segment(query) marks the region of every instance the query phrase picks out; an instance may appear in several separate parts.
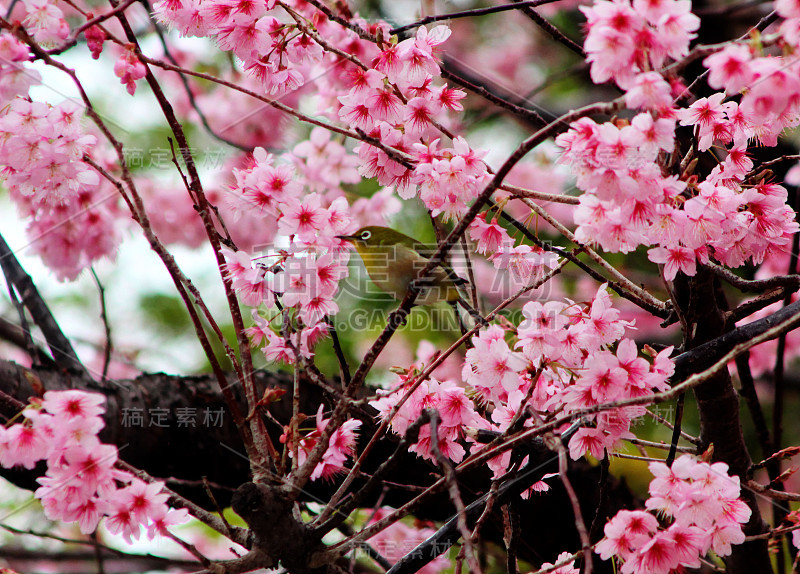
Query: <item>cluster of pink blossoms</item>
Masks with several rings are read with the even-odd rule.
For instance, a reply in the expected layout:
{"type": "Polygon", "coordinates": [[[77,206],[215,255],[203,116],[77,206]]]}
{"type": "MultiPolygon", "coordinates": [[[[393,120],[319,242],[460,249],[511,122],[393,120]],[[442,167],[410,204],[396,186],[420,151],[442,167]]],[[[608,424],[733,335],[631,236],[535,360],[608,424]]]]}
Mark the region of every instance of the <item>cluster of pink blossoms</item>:
{"type": "Polygon", "coordinates": [[[646,503],[647,508],[672,521],[667,528],[661,528],[655,515],[642,511],[621,511],[604,527],[605,537],[596,547],[596,551],[604,560],[616,555],[623,563],[621,570],[622,574],[666,574],[678,568],[700,568],[700,557],[712,550],[718,557],[731,554],[731,545],[741,544],[745,538],[741,525],[749,520],[751,509],[739,499],[740,489],[739,476],[728,476],[728,466],[723,463],[708,464],[688,455],[683,455],[674,462],[671,468],[656,461],[648,466],[654,478],[649,487],[650,497],[646,503]]]}
{"type": "MultiPolygon", "coordinates": [[[[565,150],[561,160],[575,167],[579,187],[585,191],[574,214],[579,240],[598,244],[610,252],[629,252],[641,245],[653,246],[647,256],[654,262],[665,264],[664,275],[669,281],[680,271],[688,275],[695,275],[697,261],[704,263],[712,256],[725,265],[739,267],[749,260],[757,264],[771,251],[784,248],[798,229],[792,209],[786,204],[787,192],[781,185],[763,182],[744,188],[742,184],[752,165],[746,153],[747,134],[729,150],[727,158],[702,182],[688,182],[673,176],[665,177],[656,161],[659,151],[672,151],[675,120],[659,117],[660,110],[655,117],[646,112],[636,116],[629,125],[619,127],[611,123],[599,125],[587,118],[574,123],[569,131],[556,139],[565,150]]],[[[714,142],[724,144],[732,140],[741,122],[737,117],[742,108],[734,103],[721,104],[722,94],[717,98],[703,99],[676,114],[684,124],[699,125],[701,146],[708,147],[714,142]]]]}
{"type": "Polygon", "coordinates": [[[777,13],[786,20],[780,26],[780,32],[785,42],[796,49],[800,46],[800,4],[795,0],[775,0],[774,7],[777,13]]]}
{"type": "MultiPolygon", "coordinates": [[[[442,454],[455,462],[461,462],[466,452],[460,443],[466,436],[466,428],[488,428],[486,421],[477,412],[465,389],[453,381],[440,381],[432,377],[418,386],[394,416],[390,426],[391,430],[403,437],[410,424],[416,421],[425,409],[436,409],[441,419],[437,429],[437,445],[442,454]]],[[[377,410],[380,418],[385,419],[414,382],[416,371],[412,369],[405,374],[399,375],[389,394],[369,403],[377,410]]],[[[437,463],[432,446],[431,430],[429,425],[425,425],[420,429],[418,442],[408,449],[427,459],[437,463]]]]}
{"type": "Polygon", "coordinates": [[[451,147],[440,147],[439,131],[448,121],[448,112],[462,110],[460,100],[465,96],[464,92],[443,85],[435,86],[434,81],[441,73],[433,50],[445,41],[451,32],[445,26],[438,26],[429,31],[421,26],[414,37],[395,44],[384,45],[369,69],[353,68],[347,96],[340,96],[339,118],[350,126],[409,156],[416,165],[410,170],[383,150],[368,143],[361,143],[356,149],[361,161],[360,171],[363,176],[376,178],[379,184],[396,187],[401,198],[410,199],[417,194],[434,216],[442,215],[445,220],[462,215],[491,178],[482,159],[486,153],[473,151],[462,137],[454,137],[451,147]]]}
{"type": "Polygon", "coordinates": [[[554,253],[546,251],[540,247],[523,244],[517,245],[495,218],[491,222],[487,222],[488,212],[483,212],[472,221],[469,228],[470,237],[475,243],[476,252],[489,256],[489,260],[493,262],[495,269],[507,269],[514,278],[525,284],[529,284],[541,277],[546,268],[554,269],[558,263],[558,256],[554,253]]]}
{"type": "Polygon", "coordinates": [[[388,188],[368,198],[359,198],[350,206],[340,185],[361,180],[354,166],[359,161],[339,143],[331,140],[329,131],[319,128],[312,131],[309,140],[300,143],[279,162],[262,148],[255,149],[248,167],[233,170],[236,181],[226,202],[235,220],[238,215],[266,217],[277,223],[277,233],[287,238],[287,247],[256,259],[244,251],[233,252],[225,249],[226,272],[242,302],[251,307],[276,308],[279,301],[282,308],[295,308],[304,328],[287,336],[276,333],[269,325],[270,321],[253,312],[255,324],[248,332],[255,344],[265,343],[262,349],[268,360],[295,364],[298,355],[309,359],[316,343],[329,332],[324,317],[339,312],[335,300],[340,280],[348,274],[349,247],[336,236],[347,234],[364,225],[385,225],[385,217],[399,210],[399,202],[388,188]]]}
{"type": "Polygon", "coordinates": [[[795,58],[769,55],[760,56],[756,48],[748,44],[731,44],[722,50],[707,57],[703,63],[709,71],[708,84],[714,89],[724,89],[727,95],[734,96],[743,91],[740,103],[722,102],[724,95],[720,93],[695,103],[693,112],[685,112],[695,121],[687,122],[697,126],[701,133],[713,133],[713,138],[709,135],[708,140],[719,140],[723,145],[733,141],[736,147],[744,147],[748,138],[757,138],[761,144],[772,147],[776,145],[778,136],[787,128],[796,127],[799,123],[800,104],[797,99],[800,95],[800,65],[795,58]]]}
{"type": "Polygon", "coordinates": [[[215,40],[221,50],[233,52],[242,62],[248,73],[259,80],[268,94],[279,95],[294,90],[304,83],[309,67],[323,58],[323,49],[307,31],[314,26],[319,26],[315,32],[327,38],[325,22],[322,18],[314,19],[309,18],[317,11],[309,5],[304,7],[301,2],[290,1],[285,3],[301,18],[309,17],[302,26],[293,21],[285,11],[275,12],[276,0],[264,2],[219,0],[165,0],[154,4],[155,14],[160,21],[178,30],[185,36],[209,37],[215,40]]]}
{"type": "Polygon", "coordinates": [[[81,161],[84,155],[90,152],[96,143],[96,138],[83,132],[81,125],[82,108],[74,103],[67,100],[54,107],[40,102],[32,102],[22,98],[14,98],[0,118],[0,163],[6,166],[3,172],[7,184],[19,201],[25,201],[31,211],[49,210],[75,201],[82,192],[91,191],[99,184],[99,174],[81,161]]]}
{"type": "Polygon", "coordinates": [[[32,58],[29,49],[12,35],[4,31],[0,36],[0,101],[7,102],[19,95],[26,96],[31,86],[36,85],[42,80],[38,71],[29,68],[24,64],[32,58]]]}
{"type": "MultiPolygon", "coordinates": [[[[743,189],[740,184],[752,164],[741,149],[734,149],[705,181],[690,184],[673,176],[664,177],[656,161],[658,150],[672,149],[674,121],[655,118],[643,112],[622,128],[610,123],[599,125],[588,117],[573,123],[569,131],[557,138],[557,143],[565,149],[561,160],[572,164],[576,171],[578,186],[585,191],[574,214],[578,240],[598,244],[608,251],[628,253],[641,245],[654,245],[647,254],[652,261],[665,264],[665,278],[672,280],[679,270],[690,276],[695,274],[697,260],[705,264],[711,255],[724,264],[737,268],[749,260],[759,264],[770,251],[785,247],[798,229],[791,208],[786,205],[787,190],[778,184],[762,182],[743,189]],[[648,129],[659,122],[666,122],[663,143],[648,147],[648,129]]],[[[688,120],[705,101],[679,114],[688,120]]]]}
{"type": "MultiPolygon", "coordinates": [[[[445,221],[458,217],[467,211],[470,202],[477,198],[480,193],[491,178],[482,159],[486,155],[486,151],[474,152],[463,137],[455,137],[452,148],[438,149],[439,139],[434,140],[430,145],[414,143],[412,155],[417,163],[410,180],[419,185],[419,197],[434,216],[442,214],[445,221]]],[[[408,191],[399,195],[405,198],[409,197],[408,191]]]]}
{"type": "MultiPolygon", "coordinates": [[[[650,260],[664,265],[664,277],[671,281],[679,271],[694,276],[697,262],[704,263],[711,257],[728,266],[737,267],[750,261],[756,265],[774,251],[785,248],[798,228],[793,211],[786,203],[787,193],[782,186],[769,182],[747,182],[754,165],[747,153],[748,140],[756,138],[764,145],[774,146],[781,131],[798,124],[800,95],[799,63],[772,56],[757,57],[755,48],[745,44],[732,44],[705,59],[709,85],[734,94],[744,90],[740,103],[725,100],[725,92],[697,100],[687,108],[674,108],[672,87],[659,73],[643,71],[661,66],[666,56],[677,58],[684,55],[697,23],[683,0],[665,0],[661,2],[597,2],[592,8],[584,8],[590,23],[585,45],[595,81],[604,81],[612,76],[627,92],[625,98],[628,108],[645,110],[630,121],[598,123],[584,117],[555,140],[564,150],[561,160],[574,168],[578,187],[585,192],[574,215],[579,240],[598,244],[609,252],[629,252],[641,245],[652,246],[647,253],[650,260]],[[675,150],[675,123],[694,126],[700,153],[714,146],[724,151],[724,158],[702,182],[687,176],[664,176],[659,160],[675,150]],[[663,33],[682,40],[674,45],[674,51],[652,49],[663,43],[663,33]],[[648,66],[636,64],[641,57],[651,58],[648,66]],[[632,65],[619,66],[632,53],[632,65]],[[644,19],[657,28],[646,27],[642,37],[644,19]]],[[[795,17],[790,5],[780,4],[784,16],[795,17]]]]}
{"type": "Polygon", "coordinates": [[[292,335],[293,343],[272,331],[267,320],[254,315],[257,324],[249,330],[256,343],[266,341],[263,351],[269,359],[295,363],[297,351],[308,358],[315,342],[327,333],[324,317],[339,311],[334,299],[341,278],[347,275],[348,250],[336,236],[353,232],[353,223],[348,213],[348,203],[340,196],[325,206],[319,194],[303,195],[303,187],[295,180],[293,167],[287,164],[275,165],[272,157],[259,147],[253,154],[253,164],[250,168],[234,170],[236,185],[233,191],[237,201],[244,200],[242,209],[257,211],[278,221],[278,232],[291,240],[288,248],[255,260],[245,251],[235,252],[225,249],[226,273],[243,303],[254,308],[264,305],[274,309],[279,301],[283,308],[295,308],[305,329],[292,335]]]}
{"type": "MultiPolygon", "coordinates": [[[[446,219],[461,214],[484,186],[489,176],[482,158],[485,153],[472,151],[462,138],[455,138],[452,147],[440,147],[437,137],[441,126],[448,123],[447,112],[463,110],[459,102],[466,95],[462,91],[433,83],[441,73],[433,52],[450,34],[444,25],[429,30],[421,26],[414,37],[398,42],[381,42],[379,47],[324,17],[307,3],[287,3],[294,16],[290,18],[273,2],[262,4],[239,2],[167,0],[156,5],[156,12],[161,20],[177,28],[185,35],[214,37],[222,49],[233,51],[244,63],[245,69],[260,79],[270,93],[281,93],[297,89],[314,70],[325,70],[317,82],[323,112],[334,120],[339,120],[411,158],[417,165],[410,170],[380,148],[367,143],[357,146],[361,175],[376,178],[381,185],[396,187],[402,198],[412,198],[418,190],[422,201],[436,215],[443,213],[446,219]],[[330,47],[346,52],[362,63],[363,67],[341,59],[330,47]],[[317,34],[310,36],[304,27],[313,21],[317,34]],[[295,17],[307,24],[294,22],[295,17]]],[[[385,22],[369,25],[357,18],[352,22],[385,38],[390,28],[385,22]]]]}
{"type": "MultiPolygon", "coordinates": [[[[322,112],[333,120],[340,121],[391,148],[415,164],[412,170],[401,164],[398,157],[368,143],[361,143],[357,148],[360,175],[375,178],[382,185],[395,187],[403,199],[411,198],[418,192],[424,204],[436,215],[442,214],[445,219],[461,215],[488,181],[489,175],[482,158],[485,154],[471,150],[463,138],[454,138],[451,148],[440,146],[441,129],[449,123],[448,112],[463,110],[459,102],[466,93],[434,82],[441,72],[433,51],[446,40],[450,32],[446,27],[419,28],[414,37],[397,42],[394,38],[374,43],[360,38],[353,31],[331,21],[309,4],[300,2],[264,3],[220,1],[167,0],[157,4],[155,9],[159,19],[186,34],[215,38],[221,49],[233,51],[243,62],[244,68],[260,79],[270,93],[283,93],[299,87],[310,74],[324,71],[317,80],[318,96],[322,112]],[[343,60],[332,48],[352,55],[352,60],[343,60]],[[316,33],[308,32],[312,22],[316,33]]],[[[321,155],[319,161],[311,155],[319,144],[325,144],[319,131],[315,131],[309,144],[295,151],[296,163],[316,172],[310,179],[311,189],[319,189],[332,176],[350,184],[355,180],[349,156],[338,151],[332,156],[321,155]]],[[[357,17],[351,21],[370,33],[386,39],[390,28],[385,22],[369,25],[357,17]]],[[[267,207],[260,196],[254,200],[255,210],[267,207]]]]}
{"type": "Polygon", "coordinates": [[[332,134],[329,130],[316,126],[311,132],[308,139],[297,144],[293,149],[289,157],[302,177],[306,188],[313,192],[323,193],[336,191],[341,189],[342,184],[356,184],[362,181],[357,169],[358,163],[357,157],[349,153],[344,145],[332,139],[332,134]]]}
{"type": "MultiPolygon", "coordinates": [[[[357,430],[363,422],[353,419],[349,419],[334,431],[330,438],[328,447],[309,478],[313,481],[321,478],[328,481],[345,470],[345,462],[354,455],[357,437],[357,430]]],[[[316,417],[315,429],[301,437],[297,445],[298,464],[303,465],[309,455],[316,446],[318,440],[330,420],[323,418],[323,405],[320,405],[316,417]]],[[[280,438],[281,443],[288,443],[290,456],[294,456],[294,449],[287,430],[280,438]]]]}
{"type": "Polygon", "coordinates": [[[48,236],[46,241],[36,241],[34,246],[48,266],[63,279],[72,279],[93,261],[114,252],[119,240],[115,222],[116,201],[105,201],[103,195],[109,193],[112,199],[116,193],[101,183],[98,173],[82,161],[84,156],[93,153],[97,139],[85,131],[81,124],[83,109],[73,102],[66,100],[55,106],[26,99],[27,91],[38,78],[37,72],[28,70],[23,65],[30,57],[28,49],[6,32],[0,36],[0,55],[5,63],[0,68],[0,105],[0,162],[1,174],[20,213],[30,219],[28,233],[30,237],[48,236]]]}
{"type": "MultiPolygon", "coordinates": [[[[651,395],[654,391],[669,388],[666,382],[675,370],[669,358],[672,348],[667,348],[655,356],[652,363],[639,356],[634,341],[623,338],[624,331],[632,325],[620,319],[619,311],[613,308],[606,286],[602,286],[587,307],[553,301],[545,303],[531,302],[523,307],[524,318],[517,330],[514,352],[506,341],[506,333],[497,325],[484,330],[474,341],[475,347],[467,352],[463,375],[464,380],[473,387],[482,401],[493,405],[492,419],[498,430],[504,430],[517,413],[528,405],[541,412],[572,412],[598,404],[651,395]],[[522,404],[529,392],[531,397],[528,403],[522,404]],[[538,371],[538,375],[533,381],[531,374],[538,371]]],[[[596,427],[583,427],[571,438],[569,446],[572,458],[577,459],[587,451],[597,458],[602,458],[622,439],[631,437],[630,428],[632,420],[645,414],[644,407],[625,407],[595,415],[596,427]]]]}
{"type": "MultiPolygon", "coordinates": [[[[440,414],[439,445],[441,452],[456,462],[461,461],[466,451],[458,441],[470,437],[469,429],[506,430],[520,411],[530,406],[539,412],[568,413],[598,404],[651,395],[654,391],[668,389],[666,381],[674,373],[674,365],[669,358],[670,347],[653,356],[652,363],[639,355],[634,341],[622,337],[630,324],[620,319],[619,311],[613,308],[606,286],[601,286],[593,300],[585,306],[558,302],[529,302],[523,309],[524,319],[514,336],[498,324],[484,328],[472,339],[473,347],[466,354],[461,377],[467,388],[458,385],[455,381],[430,379],[419,385],[399,409],[390,423],[392,431],[402,435],[426,408],[436,408],[440,414]],[[491,421],[479,414],[470,396],[487,408],[491,421]]],[[[630,426],[633,419],[645,414],[645,407],[625,407],[595,415],[596,427],[579,429],[569,443],[571,457],[577,459],[587,451],[602,459],[620,440],[631,436],[630,426]]],[[[370,403],[379,411],[380,418],[386,418],[415,381],[421,365],[417,365],[396,381],[389,393],[370,403]]],[[[430,443],[430,429],[426,426],[421,429],[419,442],[411,450],[426,458],[434,459],[430,443]]],[[[511,456],[507,453],[489,462],[496,475],[506,470],[511,456]]]]}
{"type": "Polygon", "coordinates": [[[700,19],[692,13],[690,0],[633,0],[632,4],[629,0],[609,1],[601,0],[588,7],[580,7],[587,19],[585,49],[588,55],[587,60],[591,65],[590,73],[593,81],[600,84],[612,79],[622,88],[628,89],[638,73],[661,68],[667,58],[678,59],[688,54],[689,44],[700,24],[700,19]]]}
{"type": "Polygon", "coordinates": [[[96,435],[105,426],[101,417],[105,397],[99,394],[71,390],[67,391],[49,391],[22,412],[26,422],[0,428],[0,464],[7,469],[19,465],[32,469],[38,461],[46,461],[47,473],[36,480],[42,485],[35,494],[42,504],[47,518],[67,522],[77,522],[83,533],[92,533],[105,516],[105,526],[112,534],[120,534],[128,543],[139,538],[144,526],[149,538],[166,533],[169,526],[185,522],[189,513],[184,509],[170,509],[166,503],[168,495],[161,492],[164,484],[156,482],[149,484],[127,472],[115,468],[118,454],[116,446],[101,443],[96,435]]]}
{"type": "MultiPolygon", "coordinates": [[[[549,572],[552,574],[580,574],[580,570],[574,566],[574,560],[571,561],[549,572]]],[[[540,570],[543,570],[554,565],[566,560],[572,556],[569,552],[561,552],[554,563],[544,562],[541,566],[540,570]]]]}
{"type": "MultiPolygon", "coordinates": [[[[44,46],[58,46],[68,40],[70,35],[70,28],[63,12],[52,0],[24,0],[26,15],[22,23],[27,31],[36,42],[44,46]]],[[[126,86],[129,93],[133,96],[136,88],[135,81],[145,76],[145,67],[138,59],[131,49],[126,49],[116,63],[114,69],[116,75],[121,78],[121,83],[126,86]]],[[[85,31],[87,44],[94,59],[99,57],[105,37],[103,30],[97,26],[92,26],[85,31]]],[[[90,13],[87,18],[92,18],[90,13]]]]}

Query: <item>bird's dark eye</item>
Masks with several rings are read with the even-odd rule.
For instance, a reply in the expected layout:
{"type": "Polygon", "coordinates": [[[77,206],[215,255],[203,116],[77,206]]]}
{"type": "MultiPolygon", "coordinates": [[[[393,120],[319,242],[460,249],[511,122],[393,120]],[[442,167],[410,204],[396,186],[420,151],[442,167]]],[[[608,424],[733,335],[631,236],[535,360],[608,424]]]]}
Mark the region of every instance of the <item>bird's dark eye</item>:
{"type": "Polygon", "coordinates": [[[362,240],[368,240],[371,236],[371,232],[368,230],[366,230],[362,232],[360,237],[361,237],[362,240]]]}

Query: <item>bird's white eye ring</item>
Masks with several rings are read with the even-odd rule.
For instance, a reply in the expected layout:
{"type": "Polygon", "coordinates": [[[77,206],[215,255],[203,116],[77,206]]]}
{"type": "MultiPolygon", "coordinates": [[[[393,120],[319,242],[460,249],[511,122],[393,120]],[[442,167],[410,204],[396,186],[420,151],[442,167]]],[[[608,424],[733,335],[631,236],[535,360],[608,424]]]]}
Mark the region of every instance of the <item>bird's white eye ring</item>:
{"type": "Polygon", "coordinates": [[[370,239],[371,235],[371,232],[368,230],[366,230],[362,232],[360,237],[362,240],[366,240],[370,239]]]}

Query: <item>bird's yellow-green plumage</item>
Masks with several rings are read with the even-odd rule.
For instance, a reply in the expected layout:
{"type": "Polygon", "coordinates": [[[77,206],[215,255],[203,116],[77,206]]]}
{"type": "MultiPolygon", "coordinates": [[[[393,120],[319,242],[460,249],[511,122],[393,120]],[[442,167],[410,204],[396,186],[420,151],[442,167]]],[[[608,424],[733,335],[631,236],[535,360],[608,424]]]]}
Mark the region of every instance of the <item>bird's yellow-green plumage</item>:
{"type": "MultiPolygon", "coordinates": [[[[428,263],[428,258],[424,255],[432,255],[433,251],[414,239],[389,228],[377,226],[368,226],[360,229],[353,235],[338,237],[352,243],[361,258],[372,281],[382,290],[398,300],[402,300],[408,291],[410,285],[417,277],[419,273],[428,263]]],[[[456,302],[462,299],[458,290],[458,284],[465,282],[451,270],[440,266],[432,270],[428,276],[419,282],[420,288],[414,304],[421,305],[430,305],[441,301],[456,302]]]]}

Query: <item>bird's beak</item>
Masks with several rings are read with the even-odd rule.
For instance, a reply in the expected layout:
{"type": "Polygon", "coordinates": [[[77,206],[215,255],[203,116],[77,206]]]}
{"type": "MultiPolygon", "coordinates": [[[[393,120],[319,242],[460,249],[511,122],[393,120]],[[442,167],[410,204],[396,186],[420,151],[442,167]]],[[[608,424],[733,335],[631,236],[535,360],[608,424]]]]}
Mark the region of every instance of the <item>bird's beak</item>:
{"type": "Polygon", "coordinates": [[[355,240],[359,239],[358,236],[346,235],[337,235],[336,238],[347,241],[355,241],[355,240]]]}

